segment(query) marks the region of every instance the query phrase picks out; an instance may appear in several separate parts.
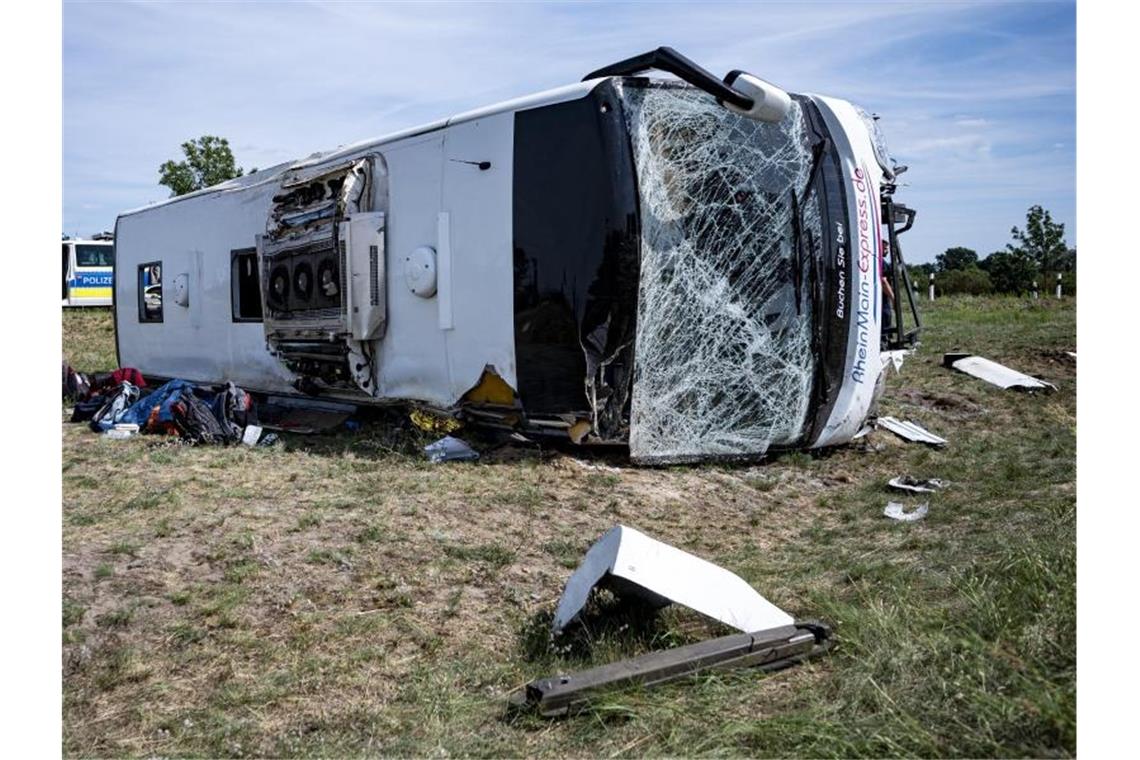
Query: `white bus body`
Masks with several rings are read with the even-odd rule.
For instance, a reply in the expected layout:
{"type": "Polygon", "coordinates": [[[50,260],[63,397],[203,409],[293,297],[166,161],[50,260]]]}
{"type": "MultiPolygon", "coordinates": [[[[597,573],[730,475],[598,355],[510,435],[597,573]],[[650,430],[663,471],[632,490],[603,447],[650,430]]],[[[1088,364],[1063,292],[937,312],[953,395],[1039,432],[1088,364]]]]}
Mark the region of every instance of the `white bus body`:
{"type": "Polygon", "coordinates": [[[115,316],[119,362],[151,376],[207,383],[229,380],[258,393],[309,395],[375,404],[406,403],[491,424],[586,441],[628,441],[637,462],[670,462],[758,456],[768,449],[842,444],[865,424],[880,369],[880,194],[885,170],[864,117],[845,100],[791,95],[778,122],[757,121],[725,108],[703,90],[675,81],[607,75],[289,163],[120,215],[116,227],[115,316]]]}

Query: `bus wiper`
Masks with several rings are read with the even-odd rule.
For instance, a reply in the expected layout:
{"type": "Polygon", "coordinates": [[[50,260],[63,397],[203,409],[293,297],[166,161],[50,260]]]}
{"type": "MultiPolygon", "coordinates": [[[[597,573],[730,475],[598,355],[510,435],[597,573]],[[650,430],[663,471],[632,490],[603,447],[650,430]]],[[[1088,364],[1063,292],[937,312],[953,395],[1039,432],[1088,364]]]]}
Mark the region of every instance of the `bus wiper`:
{"type": "Polygon", "coordinates": [[[823,157],[829,152],[831,145],[830,138],[825,137],[812,146],[813,159],[811,168],[807,180],[803,189],[799,196],[801,199],[806,198],[812,187],[814,186],[823,157]]]}
{"type": "Polygon", "coordinates": [[[801,213],[796,193],[793,187],[790,192],[791,197],[792,225],[793,236],[792,247],[792,277],[797,315],[802,315],[802,230],[801,213]]]}
{"type": "Polygon", "coordinates": [[[792,276],[795,293],[797,315],[802,314],[802,251],[803,225],[801,199],[807,198],[818,176],[823,157],[828,153],[831,143],[829,138],[825,137],[812,146],[813,159],[807,180],[801,193],[797,194],[794,187],[790,190],[791,194],[793,241],[792,263],[793,269],[792,276]]]}

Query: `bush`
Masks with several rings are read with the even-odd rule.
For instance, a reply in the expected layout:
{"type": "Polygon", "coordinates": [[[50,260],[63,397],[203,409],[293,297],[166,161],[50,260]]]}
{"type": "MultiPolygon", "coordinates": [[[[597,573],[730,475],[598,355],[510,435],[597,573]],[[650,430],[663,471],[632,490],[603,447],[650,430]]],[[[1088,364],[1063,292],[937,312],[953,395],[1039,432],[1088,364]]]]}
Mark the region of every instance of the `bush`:
{"type": "Polygon", "coordinates": [[[989,275],[975,266],[971,266],[964,269],[944,271],[935,275],[935,286],[937,295],[967,294],[972,295],[984,295],[992,293],[994,288],[989,275]]]}

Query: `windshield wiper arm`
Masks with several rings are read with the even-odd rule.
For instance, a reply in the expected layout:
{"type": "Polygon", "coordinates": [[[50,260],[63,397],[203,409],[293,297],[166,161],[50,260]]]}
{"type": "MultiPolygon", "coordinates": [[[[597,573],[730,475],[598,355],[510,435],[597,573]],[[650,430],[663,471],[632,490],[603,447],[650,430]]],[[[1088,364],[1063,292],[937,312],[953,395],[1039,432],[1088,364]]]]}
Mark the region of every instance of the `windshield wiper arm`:
{"type": "Polygon", "coordinates": [[[831,142],[829,138],[825,137],[812,146],[813,159],[807,180],[801,193],[797,194],[795,188],[790,189],[791,202],[793,237],[792,265],[793,269],[792,275],[795,297],[797,314],[802,314],[802,247],[803,231],[801,199],[806,199],[818,176],[823,158],[829,151],[831,142]]]}

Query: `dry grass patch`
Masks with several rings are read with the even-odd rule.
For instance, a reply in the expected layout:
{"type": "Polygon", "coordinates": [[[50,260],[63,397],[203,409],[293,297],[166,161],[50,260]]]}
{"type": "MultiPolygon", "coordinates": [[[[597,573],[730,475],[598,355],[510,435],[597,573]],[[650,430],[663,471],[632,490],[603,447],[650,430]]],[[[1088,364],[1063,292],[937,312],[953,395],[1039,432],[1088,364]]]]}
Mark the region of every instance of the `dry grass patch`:
{"type": "MultiPolygon", "coordinates": [[[[864,444],[813,454],[787,454],[752,467],[629,468],[620,456],[500,448],[475,464],[430,465],[417,452],[423,440],[403,430],[373,423],[357,434],[291,436],[269,449],[185,447],[148,437],[108,442],[79,425],[63,424],[64,754],[258,756],[390,754],[770,754],[785,755],[1070,754],[1075,751],[1074,536],[1075,367],[1054,357],[1074,345],[1072,307],[971,298],[936,304],[924,348],[891,380],[884,411],[915,420],[952,440],[944,452],[908,445],[881,431],[864,444]],[[599,597],[586,623],[569,640],[552,643],[545,631],[562,585],[590,543],[619,521],[733,569],[794,615],[826,618],[837,625],[839,647],[831,658],[779,674],[725,673],[652,691],[615,694],[579,718],[553,722],[505,715],[504,696],[535,676],[712,636],[721,630],[682,609],[651,617],[599,597]],[[1048,378],[1061,389],[1051,397],[1005,393],[939,367],[942,351],[963,347],[1048,378]],[[887,477],[902,473],[953,480],[924,522],[900,526],[881,517],[887,477]]],[[[107,356],[105,324],[64,315],[70,356],[107,356]]]]}

